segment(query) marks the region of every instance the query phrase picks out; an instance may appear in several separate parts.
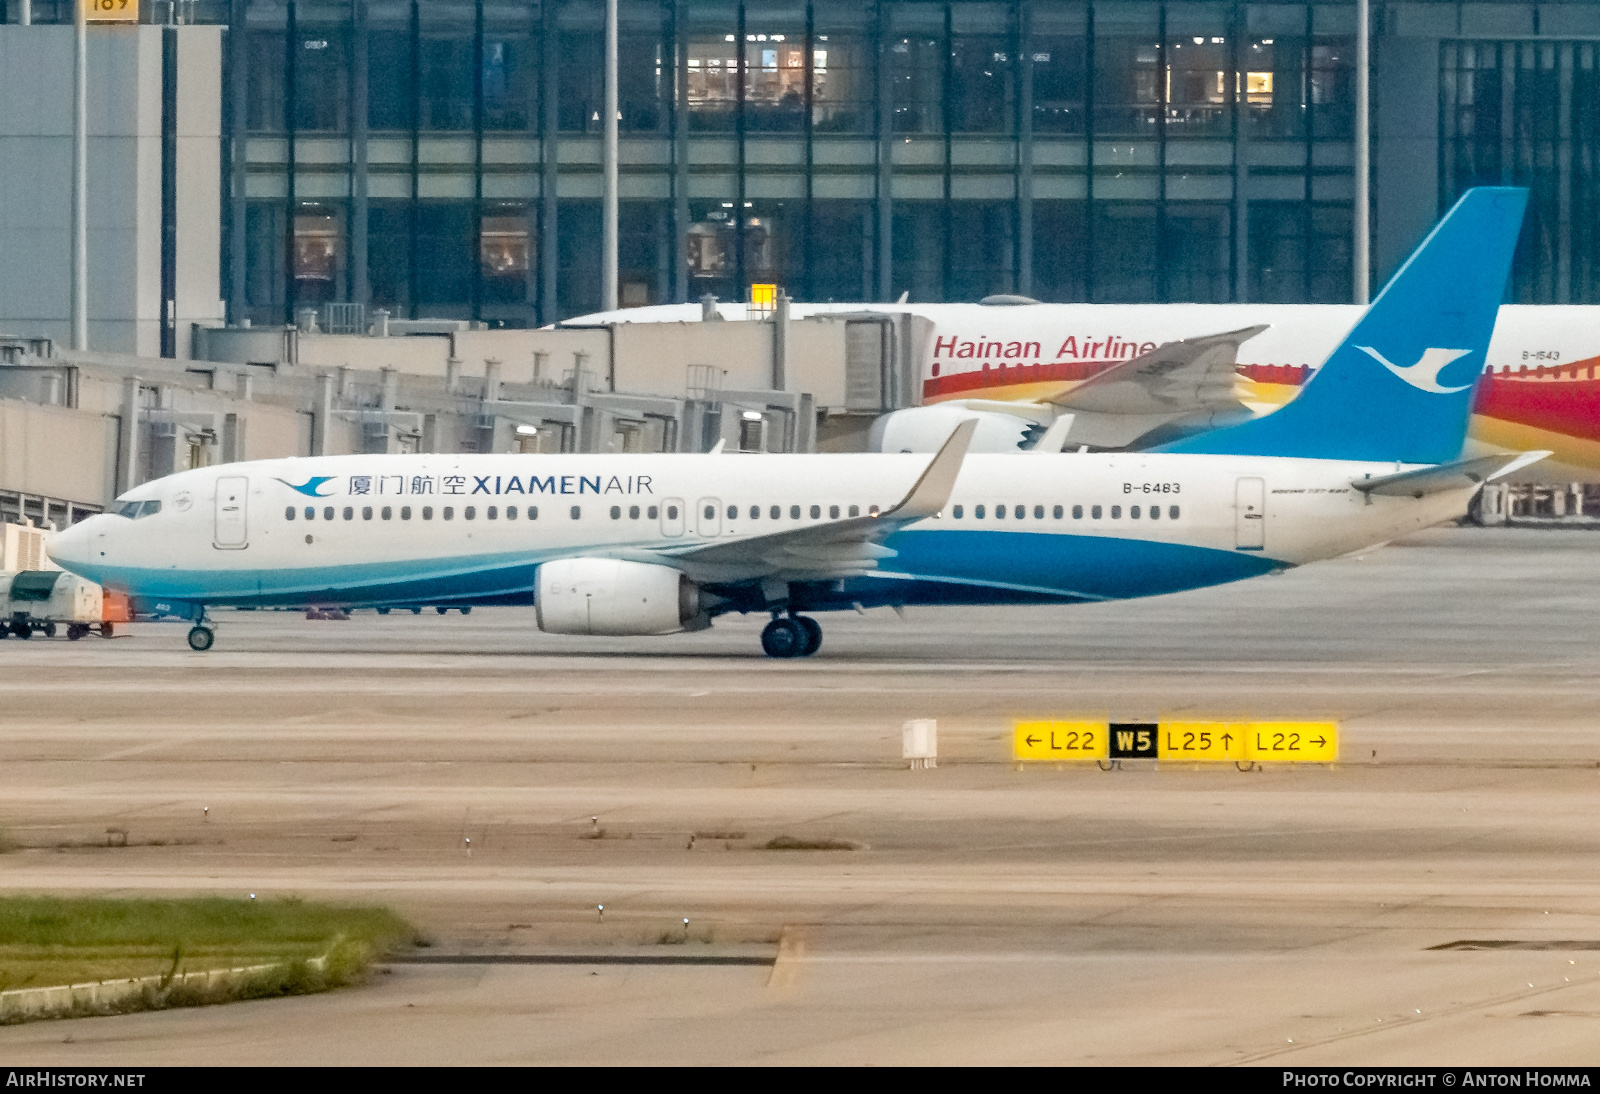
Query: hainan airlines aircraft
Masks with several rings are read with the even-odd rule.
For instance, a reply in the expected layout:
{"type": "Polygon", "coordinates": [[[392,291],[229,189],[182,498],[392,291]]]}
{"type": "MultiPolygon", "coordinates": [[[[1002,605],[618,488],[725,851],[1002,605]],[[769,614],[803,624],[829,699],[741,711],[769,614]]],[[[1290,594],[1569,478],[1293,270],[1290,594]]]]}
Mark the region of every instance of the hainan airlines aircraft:
{"type": "Polygon", "coordinates": [[[822,631],[810,614],[865,605],[1062,603],[1140,597],[1236,581],[1347,553],[1462,514],[1478,485],[1543,454],[1509,454],[1457,460],[1527,197],[1523,189],[1481,188],[1464,195],[1294,401],[1277,413],[1138,453],[968,454],[977,424],[963,420],[934,455],[363,455],[240,463],[181,473],[131,489],[114,508],[57,534],[50,551],[61,566],[133,596],[135,609],[191,618],[190,646],[204,651],[215,641],[207,610],[219,606],[400,606],[477,603],[533,605],[540,628],[560,634],[643,635],[700,629],[725,612],[770,613],[761,645],[774,658],[816,653],[822,631]]]}
{"type": "MultiPolygon", "coordinates": [[[[820,314],[910,314],[929,323],[917,347],[923,405],[887,414],[873,425],[871,451],[928,453],[938,448],[958,420],[977,420],[973,452],[1033,451],[1044,445],[1142,451],[1179,436],[1213,429],[1274,411],[1297,394],[1311,373],[1342,341],[1366,309],[1353,305],[1220,304],[1043,304],[1016,297],[995,297],[987,304],[793,304],[794,318],[820,314]]],[[[1519,481],[1600,481],[1600,306],[1507,306],[1500,308],[1462,457],[1510,449],[1550,449],[1552,458],[1518,473],[1519,481]]],[[[686,322],[700,319],[701,305],[655,305],[568,319],[571,326],[610,322],[686,322]]],[[[749,316],[744,304],[718,304],[719,314],[730,320],[749,316]]]]}

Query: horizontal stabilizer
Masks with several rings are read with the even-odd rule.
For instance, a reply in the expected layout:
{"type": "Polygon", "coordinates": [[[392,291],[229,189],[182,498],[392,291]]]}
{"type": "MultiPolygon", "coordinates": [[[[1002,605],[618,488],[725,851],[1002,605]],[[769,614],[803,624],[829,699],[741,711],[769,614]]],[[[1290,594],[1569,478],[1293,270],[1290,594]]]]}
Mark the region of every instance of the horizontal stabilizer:
{"type": "Polygon", "coordinates": [[[1421,497],[1432,494],[1477,486],[1510,473],[1550,455],[1549,451],[1501,454],[1458,461],[1380,477],[1352,480],[1352,487],[1365,493],[1392,496],[1421,497]]]}

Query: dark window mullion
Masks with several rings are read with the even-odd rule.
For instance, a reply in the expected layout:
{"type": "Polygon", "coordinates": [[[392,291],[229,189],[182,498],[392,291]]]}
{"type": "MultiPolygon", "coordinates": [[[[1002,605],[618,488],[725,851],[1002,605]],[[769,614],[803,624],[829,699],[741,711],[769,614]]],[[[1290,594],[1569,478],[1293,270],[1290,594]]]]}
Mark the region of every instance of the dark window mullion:
{"type": "Polygon", "coordinates": [[[284,229],[285,279],[285,323],[294,325],[297,296],[295,278],[296,168],[296,80],[298,51],[296,47],[298,35],[296,2],[289,0],[286,8],[284,126],[286,137],[286,213],[284,229]]]}

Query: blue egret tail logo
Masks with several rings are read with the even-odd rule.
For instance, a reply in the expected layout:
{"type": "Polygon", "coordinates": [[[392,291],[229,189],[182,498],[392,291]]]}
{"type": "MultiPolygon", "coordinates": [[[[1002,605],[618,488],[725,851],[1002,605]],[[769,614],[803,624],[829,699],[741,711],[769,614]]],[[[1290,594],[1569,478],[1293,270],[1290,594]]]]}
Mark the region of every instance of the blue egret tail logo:
{"type": "Polygon", "coordinates": [[[1355,346],[1412,387],[1433,394],[1448,394],[1466,390],[1472,383],[1449,387],[1441,386],[1438,380],[1439,373],[1452,362],[1472,352],[1466,349],[1427,348],[1416,363],[1403,367],[1395,365],[1370,346],[1355,346]]]}
{"type": "Polygon", "coordinates": [[[304,495],[311,497],[324,497],[329,495],[320,492],[321,486],[332,480],[333,476],[313,476],[304,484],[295,484],[280,478],[275,480],[304,495]]]}

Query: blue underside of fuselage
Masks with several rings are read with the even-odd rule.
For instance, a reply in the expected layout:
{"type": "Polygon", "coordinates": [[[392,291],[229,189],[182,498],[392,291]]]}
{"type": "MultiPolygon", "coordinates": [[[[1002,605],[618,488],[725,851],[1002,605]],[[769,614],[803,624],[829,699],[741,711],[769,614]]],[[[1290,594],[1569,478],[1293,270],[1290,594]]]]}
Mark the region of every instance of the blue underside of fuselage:
{"type": "MultiPolygon", "coordinates": [[[[792,606],[802,610],[831,610],[855,605],[1061,603],[1142,597],[1226,583],[1284,568],[1287,563],[1259,554],[1136,539],[1024,532],[919,530],[897,533],[884,544],[898,552],[871,575],[797,585],[792,606]]],[[[359,606],[469,604],[531,604],[538,564],[574,553],[517,552],[513,553],[328,567],[198,571],[81,567],[84,576],[135,595],[138,609],[186,616],[194,605],[257,607],[324,605],[359,606]]],[[[650,545],[664,551],[677,544],[650,545]]]]}

